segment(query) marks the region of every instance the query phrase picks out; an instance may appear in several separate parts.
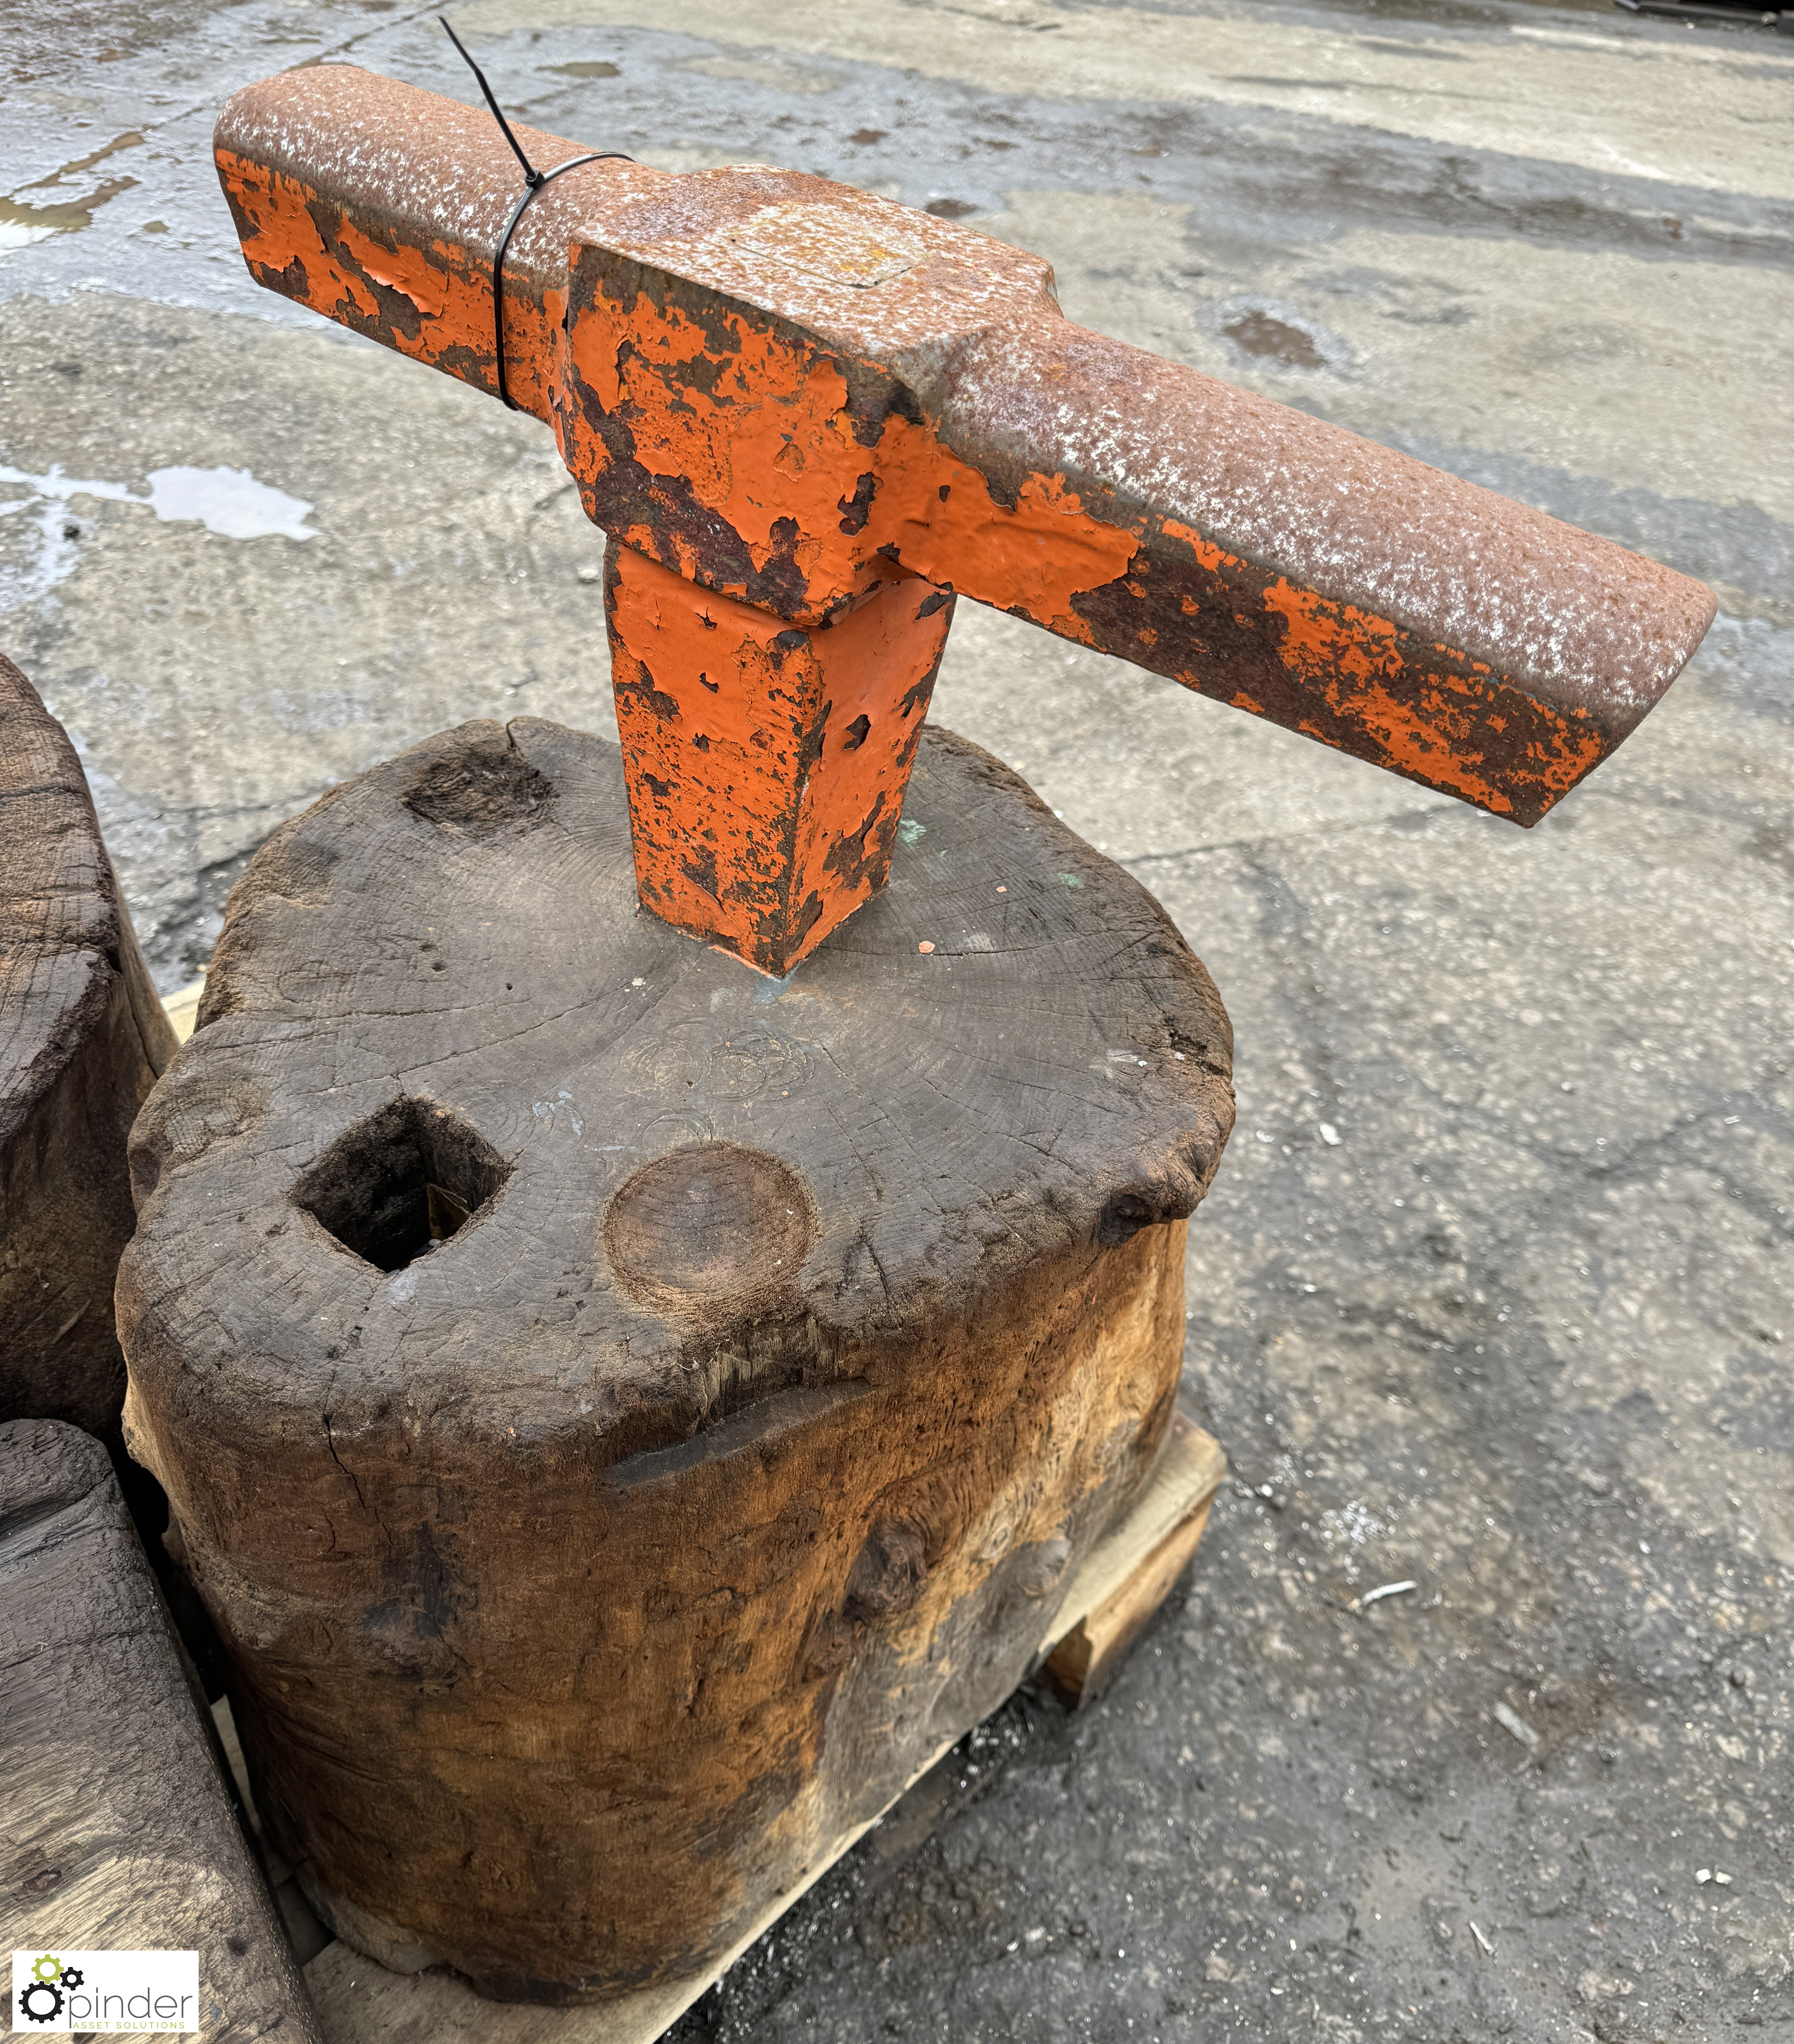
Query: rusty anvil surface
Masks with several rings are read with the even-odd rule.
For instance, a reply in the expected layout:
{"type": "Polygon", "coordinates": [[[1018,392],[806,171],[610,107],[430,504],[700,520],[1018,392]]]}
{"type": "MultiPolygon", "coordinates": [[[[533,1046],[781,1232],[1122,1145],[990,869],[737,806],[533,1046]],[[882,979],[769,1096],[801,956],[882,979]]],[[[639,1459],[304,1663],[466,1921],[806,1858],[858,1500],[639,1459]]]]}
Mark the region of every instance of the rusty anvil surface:
{"type": "MultiPolygon", "coordinates": [[[[580,166],[540,188],[506,252],[502,308],[509,390],[552,425],[589,515],[608,532],[607,609],[641,898],[670,921],[782,974],[882,882],[955,595],[969,595],[1524,824],[1535,821],[1631,732],[1700,644],[1715,609],[1705,586],[1560,521],[1308,416],[1075,325],[1060,313],[1044,262],[953,224],[816,176],[755,167],[672,175],[615,159],[580,166]]],[[[238,93],[217,122],[216,159],[250,269],[259,281],[368,336],[496,394],[493,259],[522,186],[517,163],[488,113],[344,65],[292,71],[238,93]]],[[[574,144],[521,129],[523,145],[544,168],[580,152],[574,144]]]]}

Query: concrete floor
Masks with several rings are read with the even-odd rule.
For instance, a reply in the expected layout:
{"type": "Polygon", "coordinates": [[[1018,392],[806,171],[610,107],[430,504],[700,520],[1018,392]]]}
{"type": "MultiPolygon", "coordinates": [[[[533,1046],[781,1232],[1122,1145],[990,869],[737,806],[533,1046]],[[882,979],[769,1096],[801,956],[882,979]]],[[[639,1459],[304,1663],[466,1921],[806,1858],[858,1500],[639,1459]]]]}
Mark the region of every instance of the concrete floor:
{"type": "MultiPolygon", "coordinates": [[[[849,10],[777,0],[473,0],[455,13],[507,102],[544,127],[671,167],[770,159],[973,210],[974,224],[1051,258],[1070,313],[1483,480],[1708,579],[1722,616],[1688,674],[1617,759],[1530,836],[985,612],[962,613],[935,714],[999,753],[1163,898],[1221,985],[1239,1035],[1239,1132],[1192,1235],[1186,1404],[1235,1462],[1197,1567],[1106,1700],[1079,1719],[1019,1697],[682,2023],[681,2039],[1617,2039],[1794,2035],[1788,1584],[1794,1562],[1790,986],[1794,986],[1793,44],[1524,1],[896,0],[849,10]],[[1364,1589],[1412,1577],[1418,1589],[1354,1613],[1364,1589]]],[[[215,107],[238,83],[335,56],[472,97],[428,10],[398,1],[36,6],[1,4],[0,638],[77,737],[147,949],[166,989],[202,968],[229,886],[268,828],[343,776],[462,717],[524,711],[604,728],[610,719],[592,531],[542,429],[255,292],[240,266],[206,149],[215,107]]]]}

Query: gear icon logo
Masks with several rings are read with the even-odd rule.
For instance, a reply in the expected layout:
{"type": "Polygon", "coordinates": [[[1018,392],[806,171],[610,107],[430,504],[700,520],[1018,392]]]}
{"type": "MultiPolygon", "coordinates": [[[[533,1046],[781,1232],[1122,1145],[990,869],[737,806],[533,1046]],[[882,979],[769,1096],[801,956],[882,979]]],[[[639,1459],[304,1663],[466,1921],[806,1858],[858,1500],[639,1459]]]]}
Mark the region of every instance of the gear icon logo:
{"type": "Polygon", "coordinates": [[[56,1954],[40,1954],[30,1969],[32,1977],[18,1994],[18,2009],[29,2022],[42,2024],[52,2022],[63,2013],[64,2004],[63,1988],[80,1985],[83,1977],[79,1969],[65,1969],[56,1954]]]}
{"type": "Polygon", "coordinates": [[[21,2013],[31,2023],[48,2023],[62,2014],[64,2000],[60,1986],[53,1982],[40,1979],[33,1981],[19,1992],[18,2004],[21,2013]]]}

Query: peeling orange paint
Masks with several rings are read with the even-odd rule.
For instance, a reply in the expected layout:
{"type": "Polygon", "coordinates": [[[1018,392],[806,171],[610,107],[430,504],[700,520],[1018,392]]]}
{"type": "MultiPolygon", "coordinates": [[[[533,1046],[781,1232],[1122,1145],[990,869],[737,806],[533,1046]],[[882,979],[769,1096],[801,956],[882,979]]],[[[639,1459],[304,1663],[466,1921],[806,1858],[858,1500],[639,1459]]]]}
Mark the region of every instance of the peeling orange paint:
{"type": "MultiPolygon", "coordinates": [[[[795,558],[808,578],[820,569],[829,592],[809,608],[817,616],[867,585],[864,564],[828,576],[824,555],[839,552],[840,498],[855,487],[836,421],[847,405],[847,385],[836,363],[814,348],[794,348],[736,314],[706,327],[674,308],[658,308],[642,293],[625,311],[607,301],[574,318],[567,344],[569,364],[594,402],[628,431],[635,459],[652,477],[678,479],[743,542],[758,569],[779,551],[774,525],[795,524],[795,558]]],[[[609,458],[579,406],[562,406],[558,414],[566,458],[574,473],[601,472],[609,458]]]]}
{"type": "Polygon", "coordinates": [[[1091,627],[1073,609],[1073,597],[1122,578],[1138,550],[1135,536],[1091,517],[1062,475],[1025,477],[1012,509],[997,501],[985,478],[955,458],[927,428],[898,419],[880,446],[890,507],[882,513],[876,496],[867,532],[874,546],[890,545],[907,567],[986,604],[1030,619],[1080,643],[1093,643],[1091,627]]]}
{"type": "Polygon", "coordinates": [[[1329,731],[1308,718],[1297,724],[1305,734],[1373,758],[1394,770],[1503,815],[1516,811],[1511,790],[1485,769],[1487,748],[1477,742],[1479,730],[1504,736],[1511,720],[1494,705],[1501,695],[1524,700],[1530,723],[1542,733],[1525,748],[1536,785],[1552,800],[1573,786],[1601,758],[1604,744],[1585,711],[1575,717],[1509,687],[1485,682],[1487,668],[1442,645],[1433,650],[1470,671],[1459,674],[1411,667],[1404,655],[1399,628],[1389,620],[1292,586],[1281,578],[1265,590],[1265,605],[1286,627],[1279,653],[1284,665],[1332,709],[1340,728],[1329,731]]]}
{"type": "Polygon", "coordinates": [[[1290,671],[1318,678],[1323,672],[1343,672],[1355,679],[1398,671],[1401,659],[1396,644],[1397,628],[1393,624],[1348,605],[1335,604],[1312,590],[1296,589],[1281,577],[1264,590],[1265,608],[1283,618],[1286,628],[1280,654],[1290,671]]]}
{"type": "MultiPolygon", "coordinates": [[[[804,600],[787,601],[784,614],[812,622],[856,598],[891,559],[932,580],[1089,644],[1091,632],[1071,600],[1123,575],[1138,549],[1135,536],[1091,517],[1062,475],[1026,477],[1012,506],[997,501],[985,478],[951,455],[928,427],[890,411],[870,447],[855,434],[847,378],[828,351],[733,306],[705,322],[636,288],[632,271],[618,278],[594,261],[589,293],[576,293],[567,358],[585,398],[627,433],[634,459],[651,478],[679,483],[743,542],[759,571],[782,551],[793,561],[805,584],[804,600]]],[[[563,455],[574,473],[597,478],[612,466],[613,453],[584,402],[561,407],[563,455]]],[[[743,587],[678,548],[671,535],[647,548],[667,564],[733,592],[743,587]]],[[[612,524],[602,496],[594,494],[593,515],[612,524]]]]}
{"type": "Polygon", "coordinates": [[[1161,528],[1165,534],[1188,545],[1199,563],[1213,573],[1235,570],[1243,566],[1240,560],[1194,528],[1174,520],[1167,519],[1161,521],[1161,528]]]}
{"type": "Polygon", "coordinates": [[[336,229],[339,241],[367,276],[408,298],[422,317],[441,315],[448,296],[448,281],[441,266],[418,249],[401,246],[390,251],[371,240],[344,217],[336,229]]]}
{"type": "MultiPolygon", "coordinates": [[[[387,247],[356,226],[341,209],[302,182],[221,148],[216,156],[220,179],[236,222],[246,262],[257,281],[405,355],[490,391],[497,390],[490,267],[472,259],[464,246],[438,235],[424,247],[387,247]],[[381,290],[397,294],[411,309],[397,320],[381,304],[381,290]]],[[[507,371],[510,393],[521,407],[547,420],[551,394],[559,385],[565,293],[546,293],[541,307],[506,289],[507,371]]]]}
{"type": "Polygon", "coordinates": [[[951,596],[897,571],[834,624],[806,629],[706,590],[613,540],[606,558],[607,614],[639,891],[644,904],[679,928],[716,943],[774,976],[782,976],[882,883],[952,607],[951,596]]]}

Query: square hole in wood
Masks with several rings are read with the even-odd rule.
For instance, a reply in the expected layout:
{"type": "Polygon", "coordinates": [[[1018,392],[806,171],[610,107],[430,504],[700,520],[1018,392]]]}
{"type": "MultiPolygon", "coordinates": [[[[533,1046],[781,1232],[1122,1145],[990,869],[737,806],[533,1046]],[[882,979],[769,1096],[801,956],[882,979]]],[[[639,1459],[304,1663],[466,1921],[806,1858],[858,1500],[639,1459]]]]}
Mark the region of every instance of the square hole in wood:
{"type": "Polygon", "coordinates": [[[407,1097],[396,1101],[345,1132],[314,1163],[294,1186],[294,1199],[348,1250],[384,1271],[400,1270],[455,1232],[496,1197],[509,1176],[509,1166],[486,1141],[450,1110],[424,1099],[407,1097]]]}

